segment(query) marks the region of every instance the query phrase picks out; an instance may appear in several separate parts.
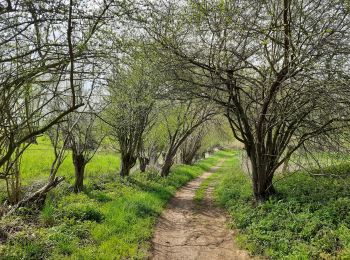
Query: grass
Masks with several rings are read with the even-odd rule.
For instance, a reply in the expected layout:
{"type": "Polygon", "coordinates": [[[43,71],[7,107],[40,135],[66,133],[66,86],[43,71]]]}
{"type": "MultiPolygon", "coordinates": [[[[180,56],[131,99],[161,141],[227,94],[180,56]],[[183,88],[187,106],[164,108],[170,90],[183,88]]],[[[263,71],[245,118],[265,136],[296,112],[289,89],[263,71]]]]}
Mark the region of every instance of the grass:
{"type": "Polygon", "coordinates": [[[213,185],[223,171],[226,171],[226,167],[230,166],[228,162],[226,160],[230,157],[232,157],[232,152],[228,150],[223,150],[225,151],[220,151],[219,155],[222,159],[226,159],[225,160],[219,169],[213,173],[207,178],[203,180],[199,187],[196,191],[195,193],[194,200],[197,205],[200,205],[205,197],[206,193],[207,190],[210,185],[213,185]]]}
{"type": "Polygon", "coordinates": [[[194,198],[194,202],[198,205],[200,205],[202,202],[205,196],[207,189],[212,182],[213,184],[213,182],[217,176],[217,172],[215,172],[206,179],[201,183],[199,188],[196,190],[194,198]]]}
{"type": "Polygon", "coordinates": [[[252,191],[250,179],[241,171],[238,153],[228,161],[232,163],[233,167],[220,176],[220,181],[215,190],[215,195],[218,202],[228,210],[232,218],[232,226],[240,231],[236,240],[242,247],[254,254],[262,255],[272,259],[350,259],[350,166],[346,165],[333,166],[322,170],[322,173],[340,174],[343,178],[335,178],[320,176],[316,177],[304,172],[297,172],[275,184],[278,194],[273,198],[263,204],[255,205],[252,200],[252,191]]]}
{"type": "Polygon", "coordinates": [[[161,178],[156,172],[140,173],[135,173],[127,179],[122,181],[113,174],[105,174],[98,178],[91,178],[85,193],[77,194],[70,193],[67,188],[68,183],[54,190],[50,193],[42,210],[37,214],[32,214],[30,210],[23,208],[17,217],[3,219],[1,225],[5,242],[0,245],[0,259],[142,259],[146,258],[150,247],[150,241],[157,216],[161,213],[167,202],[179,187],[208,170],[224,156],[225,152],[220,152],[191,166],[179,165],[173,168],[168,178],[161,178]]]}
{"type": "MultiPolygon", "coordinates": [[[[37,139],[38,143],[32,145],[24,152],[21,164],[21,175],[24,185],[29,184],[34,180],[46,179],[50,171],[51,164],[54,158],[53,149],[47,136],[43,136],[37,139]]],[[[117,172],[119,168],[120,162],[118,153],[99,151],[87,165],[85,173],[88,180],[102,173],[117,172]]],[[[74,167],[72,161],[71,153],[67,151],[67,155],[58,172],[58,175],[63,176],[69,181],[73,180],[74,174],[74,167]]]]}

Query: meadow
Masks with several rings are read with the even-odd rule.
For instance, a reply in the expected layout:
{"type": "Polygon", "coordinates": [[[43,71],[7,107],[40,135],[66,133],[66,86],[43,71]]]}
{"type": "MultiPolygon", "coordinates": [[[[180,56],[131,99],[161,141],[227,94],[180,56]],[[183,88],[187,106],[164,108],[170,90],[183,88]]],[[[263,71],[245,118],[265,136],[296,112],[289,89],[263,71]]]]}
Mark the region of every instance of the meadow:
{"type": "MultiPolygon", "coordinates": [[[[25,186],[35,180],[44,179],[48,176],[52,162],[54,158],[54,152],[48,136],[42,136],[37,139],[37,144],[32,144],[24,153],[21,162],[21,175],[25,186]]],[[[110,149],[100,149],[88,164],[87,164],[85,173],[88,180],[103,173],[116,172],[119,170],[120,161],[118,152],[110,149]]],[[[72,160],[71,152],[67,150],[65,159],[57,172],[59,176],[63,176],[70,182],[74,177],[74,168],[72,160]]]]}

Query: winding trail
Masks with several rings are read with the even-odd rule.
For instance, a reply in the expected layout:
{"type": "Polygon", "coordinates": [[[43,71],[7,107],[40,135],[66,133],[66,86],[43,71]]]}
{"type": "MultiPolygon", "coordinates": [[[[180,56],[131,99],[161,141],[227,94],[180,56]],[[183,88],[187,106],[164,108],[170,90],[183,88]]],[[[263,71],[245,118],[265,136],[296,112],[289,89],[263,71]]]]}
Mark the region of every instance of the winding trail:
{"type": "Polygon", "coordinates": [[[168,260],[179,259],[185,260],[198,259],[209,260],[244,259],[251,259],[246,251],[240,250],[233,240],[234,231],[228,229],[227,224],[228,219],[224,211],[214,205],[212,198],[212,187],[208,188],[204,199],[201,206],[196,205],[193,199],[196,191],[204,180],[221,167],[223,159],[215,167],[198,178],[190,182],[184,187],[179,190],[171,200],[166,209],[159,218],[152,242],[152,252],[151,259],[159,260],[164,259],[168,260]]]}

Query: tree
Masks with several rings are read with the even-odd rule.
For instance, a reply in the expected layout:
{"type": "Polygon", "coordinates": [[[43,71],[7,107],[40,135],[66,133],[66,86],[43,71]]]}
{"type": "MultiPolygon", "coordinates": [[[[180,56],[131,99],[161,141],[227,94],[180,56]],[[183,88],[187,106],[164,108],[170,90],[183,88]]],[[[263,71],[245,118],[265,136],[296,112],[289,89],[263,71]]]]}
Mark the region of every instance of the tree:
{"type": "Polygon", "coordinates": [[[13,165],[14,158],[21,159],[15,154],[22,154],[28,143],[35,142],[36,136],[44,133],[60,122],[70,113],[83,105],[76,102],[75,71],[80,67],[81,61],[87,59],[91,53],[89,44],[105,19],[108,10],[111,5],[112,1],[96,2],[93,10],[86,7],[83,1],[76,3],[72,1],[50,1],[6,1],[6,5],[0,4],[1,21],[0,50],[0,107],[2,112],[0,116],[0,174],[8,176],[8,165],[13,165]],[[64,110],[52,105],[67,96],[71,97],[69,104],[64,110]]]}
{"type": "Polygon", "coordinates": [[[154,69],[150,60],[145,59],[144,54],[136,53],[129,63],[123,64],[116,68],[108,86],[110,94],[110,104],[107,110],[107,119],[103,119],[111,127],[111,135],[118,141],[121,158],[120,176],[124,177],[129,175],[131,169],[135,164],[143,142],[144,134],[150,125],[151,115],[155,100],[154,99],[157,86],[157,78],[154,69]]]}
{"type": "Polygon", "coordinates": [[[182,163],[191,165],[194,161],[204,157],[206,153],[211,153],[215,151],[215,148],[221,148],[228,145],[233,140],[229,124],[225,120],[224,116],[220,115],[217,115],[209,121],[204,123],[196,130],[189,137],[180,148],[181,161],[182,163]]]}
{"type": "Polygon", "coordinates": [[[84,103],[84,105],[68,115],[63,122],[60,123],[61,127],[61,134],[63,139],[67,138],[66,148],[70,149],[72,154],[72,159],[74,166],[75,176],[74,191],[77,193],[82,191],[84,187],[84,178],[85,168],[97,151],[106,135],[103,132],[102,122],[98,119],[99,115],[104,108],[101,96],[103,88],[104,79],[100,80],[103,66],[96,69],[97,64],[93,63],[83,64],[81,71],[76,72],[80,80],[75,81],[77,92],[76,98],[80,103],[84,103]]]}
{"type": "MultiPolygon", "coordinates": [[[[159,165],[159,160],[166,147],[167,143],[167,138],[164,127],[161,123],[162,118],[161,114],[153,113],[154,115],[152,121],[153,121],[151,127],[149,127],[149,131],[147,131],[143,140],[139,154],[140,172],[144,172],[148,166],[159,168],[160,164],[159,165]]],[[[156,100],[154,111],[162,111],[164,108],[159,104],[160,102],[156,100]]]]}
{"type": "MultiPolygon", "coordinates": [[[[43,205],[47,193],[54,188],[64,180],[64,177],[58,176],[57,175],[59,168],[66,157],[66,151],[65,146],[68,139],[66,135],[63,140],[60,133],[61,129],[61,125],[57,124],[49,129],[48,133],[53,149],[54,155],[54,159],[51,164],[49,176],[46,183],[38,189],[25,195],[23,198],[17,199],[15,204],[7,213],[7,215],[13,214],[17,209],[23,206],[30,204],[39,205],[43,205]]],[[[14,161],[18,163],[18,160],[14,161]]]]}
{"type": "Polygon", "coordinates": [[[186,140],[180,147],[180,151],[181,161],[183,164],[192,165],[193,162],[196,156],[202,145],[202,143],[205,133],[203,126],[196,131],[189,136],[186,140]]]}
{"type": "Polygon", "coordinates": [[[104,134],[101,134],[101,126],[100,128],[97,121],[97,117],[94,113],[96,112],[86,110],[81,112],[75,112],[69,116],[69,122],[74,122],[74,118],[76,118],[76,124],[69,130],[69,123],[67,128],[63,131],[63,135],[67,135],[68,139],[66,146],[71,150],[72,154],[72,159],[74,166],[75,174],[74,191],[78,193],[82,191],[84,187],[84,179],[85,167],[90,161],[93,158],[105,136],[104,134]]]}
{"type": "Polygon", "coordinates": [[[337,76],[344,67],[337,67],[335,61],[344,59],[348,54],[348,44],[343,40],[348,38],[349,28],[349,9],[345,4],[319,0],[297,1],[284,0],[280,1],[257,2],[249,1],[187,1],[180,4],[170,1],[157,5],[147,4],[152,14],[151,19],[141,19],[145,29],[161,46],[160,50],[176,67],[174,77],[185,84],[177,90],[184,95],[189,95],[215,101],[223,107],[235,138],[243,143],[251,164],[253,189],[256,200],[262,201],[275,193],[273,179],[276,169],[293,153],[307,141],[318,135],[346,126],[349,117],[342,104],[348,103],[346,96],[337,93],[348,93],[340,78],[329,77],[330,73],[337,76]]]}
{"type": "Polygon", "coordinates": [[[169,175],[171,166],[173,165],[175,156],[177,153],[180,147],[193,132],[204,123],[213,118],[217,114],[217,110],[209,103],[200,103],[193,101],[184,102],[176,101],[170,101],[166,109],[163,109],[162,115],[163,117],[163,126],[167,134],[167,146],[164,157],[164,161],[161,170],[161,176],[165,177],[169,175]]]}

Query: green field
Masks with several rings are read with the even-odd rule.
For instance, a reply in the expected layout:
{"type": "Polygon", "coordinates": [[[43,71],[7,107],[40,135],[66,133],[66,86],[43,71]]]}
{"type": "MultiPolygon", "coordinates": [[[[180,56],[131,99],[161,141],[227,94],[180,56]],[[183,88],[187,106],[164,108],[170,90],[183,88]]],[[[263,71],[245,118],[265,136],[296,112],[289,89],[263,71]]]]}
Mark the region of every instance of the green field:
{"type": "Polygon", "coordinates": [[[275,184],[278,194],[265,203],[257,205],[253,202],[251,183],[248,177],[240,167],[239,152],[227,162],[231,164],[220,176],[220,182],[215,191],[217,201],[228,210],[232,218],[232,227],[239,230],[237,240],[241,246],[254,254],[264,255],[271,259],[350,259],[350,166],[346,164],[313,171],[314,174],[329,173],[339,176],[312,176],[305,172],[297,172],[287,176],[276,176],[276,179],[285,177],[275,184]]]}
{"type": "MultiPolygon", "coordinates": [[[[54,158],[54,154],[53,149],[48,137],[44,136],[37,139],[38,144],[33,144],[24,152],[21,164],[21,175],[25,184],[29,183],[34,180],[46,178],[50,171],[51,164],[54,158]]],[[[102,173],[118,172],[120,163],[118,152],[108,151],[99,151],[86,166],[86,176],[88,181],[91,178],[99,175],[102,173]]],[[[67,151],[66,157],[59,170],[57,175],[63,176],[69,181],[74,178],[74,167],[72,161],[71,153],[67,151]]]]}
{"type": "MultiPolygon", "coordinates": [[[[25,208],[20,209],[19,216],[2,219],[1,225],[9,235],[5,243],[0,246],[0,259],[7,259],[142,259],[146,257],[150,244],[149,240],[151,237],[156,219],[176,189],[217,163],[220,158],[228,155],[224,152],[218,153],[191,166],[178,165],[174,167],[169,177],[164,179],[154,172],[150,172],[143,174],[136,172],[123,181],[116,177],[115,156],[101,154],[92,161],[89,176],[89,180],[86,186],[86,192],[79,194],[71,193],[68,188],[70,184],[66,182],[51,192],[48,197],[42,210],[37,213],[25,208]]],[[[32,174],[29,167],[30,163],[24,158],[24,165],[28,164],[25,175],[28,180],[33,178],[43,177],[49,160],[40,160],[40,156],[45,156],[44,150],[32,150],[31,160],[35,160],[36,166],[32,169],[40,169],[36,175],[32,174]]],[[[61,170],[61,174],[69,173],[72,169],[67,158],[65,165],[61,170]]]]}

